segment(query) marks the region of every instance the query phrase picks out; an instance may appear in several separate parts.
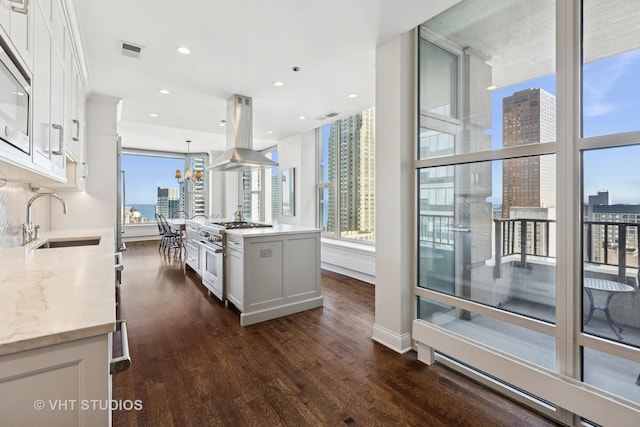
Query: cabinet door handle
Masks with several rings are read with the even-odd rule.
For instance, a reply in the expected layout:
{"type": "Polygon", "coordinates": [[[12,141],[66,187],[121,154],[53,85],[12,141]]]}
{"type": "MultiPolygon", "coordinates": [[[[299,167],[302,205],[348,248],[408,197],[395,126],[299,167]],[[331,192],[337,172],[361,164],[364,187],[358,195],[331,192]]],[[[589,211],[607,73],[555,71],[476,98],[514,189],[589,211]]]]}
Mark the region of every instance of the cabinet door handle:
{"type": "Polygon", "coordinates": [[[12,10],[15,12],[27,15],[28,14],[29,4],[29,0],[10,0],[11,3],[14,3],[20,6],[22,7],[20,7],[12,6],[12,10]]]}
{"type": "Polygon", "coordinates": [[[52,124],[53,128],[59,131],[59,141],[58,150],[54,151],[52,151],[52,154],[57,155],[63,155],[64,153],[64,131],[63,126],[62,126],[58,124],[52,124]]]}
{"type": "Polygon", "coordinates": [[[120,331],[122,353],[121,357],[113,358],[110,363],[110,374],[114,374],[125,370],[129,368],[131,361],[129,350],[127,329],[125,320],[120,320],[116,322],[116,331],[120,331]]]}
{"type": "Polygon", "coordinates": [[[86,162],[82,162],[82,164],[84,168],[83,174],[82,178],[87,179],[88,177],[88,164],[86,162]]]}
{"type": "Polygon", "coordinates": [[[76,130],[75,134],[72,138],[73,141],[79,141],[80,129],[80,124],[79,120],[75,119],[72,119],[72,122],[76,127],[75,131],[76,130]]]}

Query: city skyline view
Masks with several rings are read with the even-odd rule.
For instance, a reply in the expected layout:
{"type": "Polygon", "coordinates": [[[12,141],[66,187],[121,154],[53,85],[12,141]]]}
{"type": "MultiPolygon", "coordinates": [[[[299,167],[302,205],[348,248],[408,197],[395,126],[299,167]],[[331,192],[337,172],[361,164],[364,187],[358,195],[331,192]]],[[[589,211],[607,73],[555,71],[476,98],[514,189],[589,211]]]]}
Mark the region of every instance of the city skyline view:
{"type": "Polygon", "coordinates": [[[175,178],[175,170],[184,170],[185,162],[183,157],[171,157],[153,156],[129,154],[122,154],[122,169],[126,171],[125,178],[125,205],[129,206],[134,205],[148,205],[157,203],[157,188],[179,188],[180,185],[175,178]]]}
{"type": "Polygon", "coordinates": [[[124,212],[130,223],[151,222],[155,221],[155,214],[160,213],[169,217],[176,211],[186,211],[188,216],[199,214],[207,214],[206,185],[206,179],[192,180],[176,180],[176,169],[184,173],[186,163],[191,171],[201,171],[204,177],[206,157],[199,155],[189,156],[188,161],[179,157],[130,154],[123,154],[121,167],[124,172],[124,212]]]}
{"type": "MultiPolygon", "coordinates": [[[[640,105],[634,95],[640,91],[640,84],[635,77],[640,70],[640,51],[635,50],[584,65],[583,78],[583,135],[587,137],[613,133],[636,131],[635,119],[640,111],[640,105]]],[[[640,187],[640,177],[630,175],[628,171],[634,170],[640,159],[640,146],[629,146],[612,149],[588,151],[583,155],[585,175],[583,183],[585,196],[605,190],[610,190],[613,204],[635,204],[640,202],[638,191],[640,187]]],[[[543,77],[492,91],[492,111],[491,128],[485,132],[491,136],[492,149],[503,148],[502,109],[502,100],[519,91],[532,88],[542,89],[556,96],[556,79],[555,74],[543,77]]],[[[502,167],[496,162],[493,166],[493,195],[487,200],[496,205],[502,205],[502,167]]]]}

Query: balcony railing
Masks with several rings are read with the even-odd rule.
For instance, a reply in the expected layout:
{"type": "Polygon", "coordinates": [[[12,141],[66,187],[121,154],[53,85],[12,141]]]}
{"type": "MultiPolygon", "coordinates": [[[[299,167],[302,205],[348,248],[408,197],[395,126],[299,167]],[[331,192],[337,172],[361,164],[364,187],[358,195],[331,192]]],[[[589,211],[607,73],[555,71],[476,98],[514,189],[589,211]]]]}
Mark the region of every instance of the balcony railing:
{"type": "Polygon", "coordinates": [[[525,269],[527,265],[527,257],[534,256],[548,258],[555,258],[550,242],[555,240],[550,232],[551,225],[556,223],[554,219],[532,219],[524,218],[510,219],[494,218],[494,237],[495,241],[494,270],[494,278],[499,278],[501,273],[501,261],[504,256],[519,255],[519,265],[525,269]]]}
{"type": "Polygon", "coordinates": [[[583,255],[584,262],[597,265],[617,266],[617,280],[624,283],[626,280],[628,266],[629,267],[638,269],[638,244],[640,237],[640,224],[625,222],[597,221],[584,221],[585,245],[583,255]],[[635,263],[632,261],[635,257],[635,263]]]}
{"type": "MultiPolygon", "coordinates": [[[[640,225],[636,223],[605,221],[583,221],[584,229],[584,241],[583,262],[598,266],[612,266],[617,267],[617,281],[626,282],[627,268],[638,269],[638,242],[640,242],[640,225]]],[[[551,226],[556,223],[553,219],[536,219],[524,218],[510,219],[494,218],[494,237],[495,241],[494,270],[494,278],[500,278],[502,259],[507,256],[519,255],[518,263],[521,268],[527,268],[528,258],[533,256],[554,259],[555,233],[550,233],[551,226]]]]}

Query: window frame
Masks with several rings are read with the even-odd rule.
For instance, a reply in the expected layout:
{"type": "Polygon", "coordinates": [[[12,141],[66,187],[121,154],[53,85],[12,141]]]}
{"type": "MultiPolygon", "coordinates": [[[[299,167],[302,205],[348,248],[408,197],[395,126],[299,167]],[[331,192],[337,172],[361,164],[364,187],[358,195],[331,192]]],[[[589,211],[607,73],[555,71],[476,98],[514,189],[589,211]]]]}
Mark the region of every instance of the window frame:
{"type": "MultiPolygon", "coordinates": [[[[186,170],[190,165],[189,158],[205,157],[204,163],[205,167],[202,169],[203,175],[204,189],[198,192],[203,194],[205,199],[205,211],[208,212],[210,205],[210,181],[206,170],[206,166],[209,162],[209,153],[203,152],[184,153],[158,150],[151,150],[136,148],[128,148],[122,147],[120,155],[130,155],[179,159],[183,159],[183,167],[182,171],[186,170]]],[[[188,188],[192,186],[191,182],[185,185],[183,178],[177,188],[183,185],[185,189],[183,193],[185,200],[183,200],[183,209],[186,209],[185,203],[188,196],[192,191],[188,188]]],[[[156,224],[155,217],[153,220],[145,223],[127,223],[127,227],[136,227],[151,224],[156,224]]],[[[122,207],[124,208],[126,201],[123,194],[122,207]]],[[[168,171],[168,173],[173,175],[174,171],[168,171]]],[[[191,216],[194,214],[189,212],[191,216]]]]}
{"type": "MultiPolygon", "coordinates": [[[[323,142],[322,139],[323,127],[328,125],[335,126],[336,131],[336,141],[335,148],[337,151],[335,155],[335,171],[332,182],[324,182],[319,160],[316,163],[316,223],[318,227],[323,230],[320,206],[320,202],[323,193],[325,189],[333,190],[335,200],[335,204],[333,212],[335,220],[334,227],[334,232],[329,232],[322,230],[321,237],[325,238],[369,246],[375,246],[375,228],[374,231],[374,239],[370,241],[344,237],[342,233],[340,217],[341,207],[341,199],[339,190],[341,186],[340,177],[341,164],[340,143],[342,135],[339,122],[369,110],[373,110],[375,116],[375,106],[370,108],[323,125],[315,129],[316,151],[316,159],[322,159],[323,142]]],[[[353,142],[350,139],[349,146],[353,142]]],[[[374,169],[374,180],[375,178],[375,167],[374,169]]]]}
{"type": "MultiPolygon", "coordinates": [[[[242,206],[243,212],[245,205],[245,196],[258,195],[259,205],[260,211],[257,217],[252,215],[249,219],[261,222],[266,222],[267,218],[265,209],[267,197],[267,189],[265,185],[267,171],[276,171],[275,176],[277,185],[271,188],[276,188],[275,194],[271,193],[271,199],[273,204],[272,209],[272,214],[274,211],[276,215],[272,215],[271,222],[278,222],[279,216],[280,196],[278,191],[280,182],[279,171],[279,166],[274,166],[269,168],[251,169],[238,173],[238,193],[239,200],[238,205],[242,206]],[[247,190],[244,189],[244,182],[246,175],[258,172],[259,176],[260,189],[256,190],[251,189],[247,190]]],[[[278,154],[278,146],[274,146],[258,151],[263,155],[267,156],[274,152],[278,154]]],[[[246,217],[246,212],[243,213],[246,217]]]]}
{"type": "MultiPolygon", "coordinates": [[[[581,101],[582,69],[582,1],[555,2],[555,31],[556,118],[557,124],[555,141],[515,147],[420,160],[414,161],[414,171],[426,167],[463,164],[489,160],[500,160],[537,155],[555,154],[556,158],[557,255],[556,272],[556,325],[539,325],[479,304],[417,288],[417,281],[414,277],[414,297],[424,296],[439,302],[515,324],[556,337],[556,371],[543,381],[553,384],[558,375],[573,378],[577,384],[582,381],[582,348],[586,347],[636,362],[640,362],[640,351],[622,343],[608,341],[581,333],[583,296],[582,283],[582,226],[583,210],[582,153],[588,149],[608,148],[640,144],[640,131],[583,137],[581,131],[583,118],[581,101]]],[[[537,368],[519,368],[499,376],[516,384],[533,369],[542,378],[543,372],[537,368]]],[[[483,365],[489,352],[484,349],[475,352],[481,345],[471,345],[474,355],[464,363],[483,365]]],[[[626,402],[611,394],[594,392],[586,382],[575,387],[624,406],[626,402]]],[[[568,423],[575,421],[565,409],[558,407],[556,413],[549,412],[550,416],[568,423]]],[[[439,346],[452,348],[464,341],[452,336],[447,336],[453,344],[442,340],[439,346]]],[[[425,332],[417,319],[414,323],[414,332],[427,338],[433,336],[425,332]]],[[[418,100],[416,100],[416,118],[419,124],[421,117],[418,100]]],[[[558,384],[564,386],[569,382],[561,378],[558,384]]],[[[441,339],[441,334],[438,330],[433,335],[441,339]]],[[[417,151],[418,145],[414,139],[413,148],[417,151]]],[[[420,188],[416,179],[416,195],[420,188]]],[[[573,402],[569,406],[581,407],[573,402]]],[[[414,159],[420,158],[416,151],[414,159]]],[[[418,234],[417,225],[413,235],[418,234]]],[[[418,345],[427,345],[425,340],[418,345]]],[[[420,93],[417,85],[415,93],[420,93]]]]}

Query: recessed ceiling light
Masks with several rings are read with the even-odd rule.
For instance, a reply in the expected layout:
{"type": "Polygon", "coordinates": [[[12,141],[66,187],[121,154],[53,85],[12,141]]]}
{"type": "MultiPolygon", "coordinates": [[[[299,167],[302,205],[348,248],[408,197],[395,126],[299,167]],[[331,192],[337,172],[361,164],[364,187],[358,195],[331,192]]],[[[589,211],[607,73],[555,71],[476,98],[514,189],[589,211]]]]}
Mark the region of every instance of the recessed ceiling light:
{"type": "Polygon", "coordinates": [[[159,117],[158,116],[158,114],[154,113],[150,113],[149,116],[155,118],[159,117]]]}
{"type": "Polygon", "coordinates": [[[348,98],[357,98],[358,96],[358,95],[354,93],[350,93],[348,96],[348,98]]]}
{"type": "Polygon", "coordinates": [[[273,134],[273,131],[269,130],[268,129],[267,134],[273,134]]]}
{"type": "Polygon", "coordinates": [[[159,93],[165,95],[171,94],[170,93],[170,91],[166,89],[162,89],[158,90],[159,93]]]}
{"type": "Polygon", "coordinates": [[[281,81],[275,81],[274,80],[273,85],[279,87],[281,87],[285,84],[281,81]]]}
{"type": "Polygon", "coordinates": [[[299,116],[300,121],[301,120],[305,120],[307,118],[304,116],[299,116]]]}
{"type": "Polygon", "coordinates": [[[496,87],[498,86],[491,85],[487,87],[488,92],[489,91],[492,91],[498,88],[496,87]]]}
{"type": "Polygon", "coordinates": [[[226,126],[226,122],[225,120],[221,120],[219,124],[219,126],[223,126],[222,127],[226,126]]]}
{"type": "Polygon", "coordinates": [[[181,46],[183,47],[178,47],[177,50],[179,53],[184,54],[186,55],[190,53],[190,51],[187,47],[181,46]]]}

